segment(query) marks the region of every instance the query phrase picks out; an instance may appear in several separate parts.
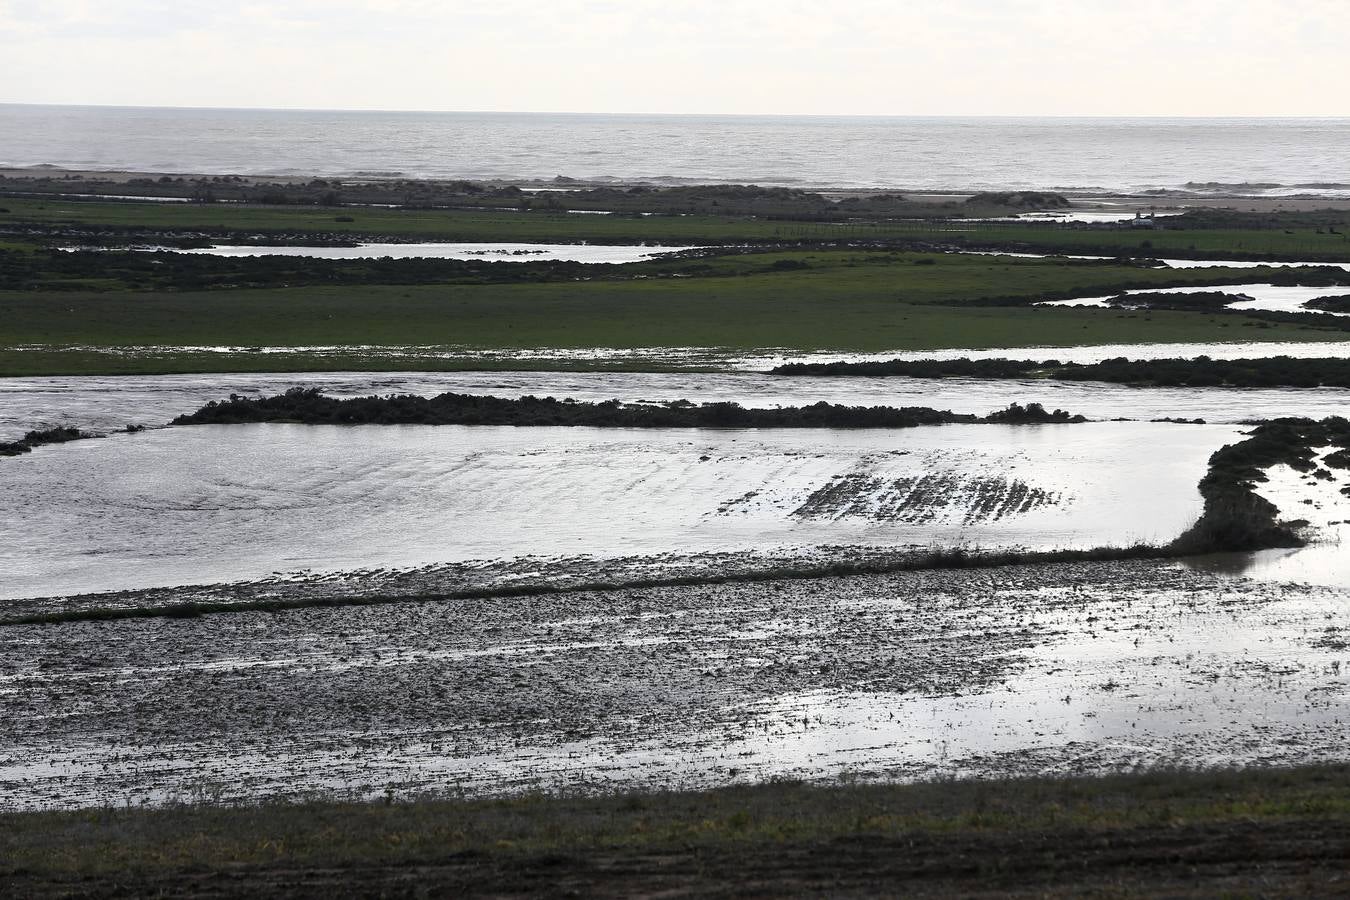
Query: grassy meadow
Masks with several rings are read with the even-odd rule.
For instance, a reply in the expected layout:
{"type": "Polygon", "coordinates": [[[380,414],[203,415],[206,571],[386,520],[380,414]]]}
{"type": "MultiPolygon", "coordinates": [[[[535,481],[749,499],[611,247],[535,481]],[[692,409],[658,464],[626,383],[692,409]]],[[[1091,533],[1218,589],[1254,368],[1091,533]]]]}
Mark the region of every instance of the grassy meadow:
{"type": "Polygon", "coordinates": [[[535,795],[479,800],[388,798],[378,803],[284,802],[239,807],[198,802],[158,809],[118,809],[0,814],[0,889],[24,896],[102,896],[116,888],[119,896],[200,893],[213,896],[316,895],[335,888],[399,897],[411,890],[495,895],[548,891],[592,896],[668,887],[680,895],[756,889],[771,896],[807,892],[970,896],[969,891],[1029,891],[1033,896],[1132,895],[1162,891],[1169,896],[1325,895],[1343,883],[1345,841],[1350,830],[1350,771],[1342,765],[1299,769],[895,785],[771,783],[698,792],[572,796],[535,795]]]}
{"type": "Polygon", "coordinates": [[[1169,270],[1122,264],[932,252],[928,244],[1041,248],[1077,252],[1134,252],[1146,241],[1157,251],[1210,255],[1350,256],[1346,235],[1331,228],[1152,231],[905,221],[839,225],[727,216],[610,216],[516,211],[361,209],[6,199],[0,206],[4,281],[0,288],[0,375],[488,367],[535,365],[503,361],[501,351],[549,348],[712,348],[729,353],[762,349],[839,352],[1143,343],[1341,339],[1345,333],[1303,322],[1207,313],[1033,307],[1037,299],[1110,294],[1126,288],[1252,282],[1264,275],[1249,269],[1169,270]],[[806,241],[805,245],[616,266],[408,263],[254,260],[114,254],[81,262],[47,249],[54,235],[69,243],[91,228],[182,236],[198,228],[240,235],[380,236],[457,241],[598,241],[697,244],[806,241]],[[380,348],[455,348],[454,358],[417,358],[380,348]],[[894,242],[890,247],[846,245],[853,238],[894,242]],[[252,353],[248,348],[297,348],[292,352],[252,353]],[[244,348],[228,354],[190,348],[244,348]]]}
{"type": "MultiPolygon", "coordinates": [[[[391,361],[364,347],[445,346],[491,351],[531,348],[616,348],[703,347],[739,351],[778,347],[802,351],[874,351],[1267,339],[1320,340],[1343,338],[1343,333],[1224,314],[980,304],[992,298],[1033,300],[1046,295],[1109,293],[1122,288],[1251,279],[1251,271],[1172,270],[979,256],[819,250],[647,263],[622,267],[625,276],[532,283],[472,283],[306,286],[268,289],[43,291],[0,291],[0,373],[10,375],[155,371],[258,371],[313,367],[388,368],[391,361]],[[112,359],[96,347],[340,347],[321,362],[308,354],[204,354],[181,350],[171,360],[124,356],[112,359]],[[774,265],[786,261],[809,268],[778,270],[774,265]]],[[[461,361],[426,361],[416,367],[465,366],[461,361]]]]}

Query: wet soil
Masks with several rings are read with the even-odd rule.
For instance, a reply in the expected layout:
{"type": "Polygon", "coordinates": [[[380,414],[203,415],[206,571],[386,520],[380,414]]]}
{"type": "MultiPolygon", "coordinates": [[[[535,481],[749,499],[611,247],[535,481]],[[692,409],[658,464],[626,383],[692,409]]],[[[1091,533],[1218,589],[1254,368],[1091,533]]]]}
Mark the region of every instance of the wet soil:
{"type": "Polygon", "coordinates": [[[1344,590],[1236,581],[1159,563],[1040,566],[516,597],[135,620],[0,627],[0,806],[15,809],[160,803],[177,800],[509,793],[522,790],[685,787],[786,777],[903,780],[941,776],[1095,773],[1165,765],[1223,765],[1339,759],[1342,755],[1350,660],[1323,639],[1346,607],[1344,590]]]}

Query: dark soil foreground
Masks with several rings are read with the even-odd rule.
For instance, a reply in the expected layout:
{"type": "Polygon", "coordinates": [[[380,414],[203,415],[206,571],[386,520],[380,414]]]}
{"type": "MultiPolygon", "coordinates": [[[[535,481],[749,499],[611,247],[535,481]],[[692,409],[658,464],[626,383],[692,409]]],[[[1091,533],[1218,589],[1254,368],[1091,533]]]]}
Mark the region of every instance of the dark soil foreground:
{"type": "Polygon", "coordinates": [[[1112,778],[818,787],[784,783],[692,793],[377,804],[330,804],[19,814],[0,816],[0,895],[21,897],[657,896],[1074,896],[1350,896],[1350,766],[1210,774],[1158,774],[1112,778]]]}

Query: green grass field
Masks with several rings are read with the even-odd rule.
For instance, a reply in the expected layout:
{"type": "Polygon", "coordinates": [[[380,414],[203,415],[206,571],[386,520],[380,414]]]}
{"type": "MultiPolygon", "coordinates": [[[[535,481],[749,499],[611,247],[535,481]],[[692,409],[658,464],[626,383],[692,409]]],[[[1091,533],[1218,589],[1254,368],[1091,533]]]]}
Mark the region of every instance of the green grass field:
{"type": "Polygon", "coordinates": [[[513,284],[380,285],[196,291],[0,292],[0,373],[10,375],[126,371],[252,371],[284,368],[388,368],[377,352],[353,351],[342,359],[288,358],[277,355],[184,354],[176,359],[107,358],[106,354],[20,347],[163,347],[454,346],[488,351],[530,348],[652,348],[671,347],[867,351],[1270,339],[1323,340],[1343,338],[1343,333],[1252,321],[1240,316],[1176,312],[1137,313],[1102,309],[964,305],[983,297],[1036,297],[1055,292],[1108,293],[1126,284],[1194,283],[1253,276],[1240,270],[1224,274],[983,257],[817,251],[805,253],[741,256],[709,261],[723,275],[513,284]],[[774,261],[791,258],[811,264],[808,270],[768,271],[774,261]]]}
{"type": "MultiPolygon", "coordinates": [[[[503,272],[412,276],[406,285],[379,283],[389,275],[361,279],[358,262],[341,271],[311,264],[265,270],[247,260],[226,261],[217,282],[292,286],[198,289],[183,266],[125,261],[57,271],[42,253],[22,253],[46,238],[16,235],[2,249],[14,251],[11,284],[31,289],[0,291],[0,375],[488,367],[508,364],[471,354],[538,348],[712,348],[723,350],[871,351],[1141,343],[1340,339],[1342,333],[1226,315],[993,305],[987,302],[1107,294],[1124,288],[1251,281],[1253,270],[1174,270],[1094,263],[831,247],[672,260],[598,269],[589,277],[540,271],[539,280],[505,283],[503,272]],[[353,347],[350,351],[226,354],[177,349],[137,355],[109,353],[116,347],[223,347],[353,347]],[[458,358],[409,361],[405,355],[356,347],[458,347],[458,358]]],[[[462,240],[561,241],[606,240],[710,243],[750,239],[888,236],[990,243],[1022,242],[1077,251],[1102,250],[1093,242],[1145,241],[1223,256],[1251,252],[1314,255],[1309,247],[1340,247],[1346,236],[1259,231],[1132,232],[996,225],[947,226],[932,224],[838,226],[717,217],[625,217],[505,212],[356,210],[218,205],[5,201],[0,224],[107,225],[164,228],[225,227],[250,233],[316,231],[462,240]],[[337,223],[335,211],[355,220],[337,223]]]]}
{"type": "Polygon", "coordinates": [[[1132,896],[1162,892],[1169,896],[1322,896],[1343,891],[1350,820],[1350,771],[1341,765],[1306,769],[884,786],[773,784],[701,792],[406,802],[268,804],[242,807],[195,805],[167,808],[0,814],[0,892],[18,896],[116,896],[253,895],[319,896],[326,890],[384,896],[538,893],[620,896],[666,888],[679,896],[757,887],[764,896],[822,892],[833,895],[924,894],[971,896],[973,891],[1030,891],[1033,896],[1132,896]]]}

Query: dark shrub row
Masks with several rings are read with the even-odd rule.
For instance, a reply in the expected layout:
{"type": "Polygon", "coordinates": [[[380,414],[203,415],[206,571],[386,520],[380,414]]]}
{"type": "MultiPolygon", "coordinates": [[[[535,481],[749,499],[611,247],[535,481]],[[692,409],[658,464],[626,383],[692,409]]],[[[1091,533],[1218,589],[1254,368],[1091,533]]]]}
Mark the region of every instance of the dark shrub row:
{"type": "Polygon", "coordinates": [[[178,417],[172,424],[232,424],[266,422],[293,422],[307,424],[386,424],[567,426],[663,428],[681,427],[836,428],[899,428],[941,424],[992,422],[1015,424],[1078,422],[1087,420],[1060,410],[1048,412],[1039,404],[1015,405],[984,418],[924,407],[852,407],[821,402],[809,406],[750,410],[730,401],[697,405],[682,400],[660,405],[623,404],[616,400],[595,403],[528,396],[516,399],[446,393],[431,398],[409,395],[336,399],[324,395],[317,389],[295,389],[275,397],[250,398],[233,395],[226,401],[213,401],[194,413],[178,417]]]}
{"type": "Polygon", "coordinates": [[[1156,386],[1287,387],[1350,387],[1350,359],[1336,358],[1301,359],[1284,356],[1254,359],[1218,360],[1203,356],[1191,359],[1132,360],[1122,357],[1086,364],[1050,360],[1040,361],[1000,359],[900,360],[854,363],[785,364],[772,370],[772,374],[808,376],[895,376],[919,378],[957,377],[995,379],[1021,379],[1041,377],[1075,381],[1093,381],[1156,386]]]}
{"type": "Polygon", "coordinates": [[[1107,302],[1111,307],[1133,309],[1172,310],[1213,312],[1227,309],[1230,304],[1253,299],[1251,296],[1214,291],[1202,292],[1153,292],[1142,294],[1123,294],[1112,297],[1107,302]]]}
{"type": "Polygon", "coordinates": [[[1350,313],[1350,295],[1339,295],[1316,298],[1302,304],[1308,308],[1329,312],[1350,313]]]}
{"type": "Polygon", "coordinates": [[[15,456],[30,452],[35,447],[47,444],[63,443],[92,436],[75,428],[60,427],[39,431],[29,431],[20,441],[9,443],[0,443],[0,456],[15,456]]]}

